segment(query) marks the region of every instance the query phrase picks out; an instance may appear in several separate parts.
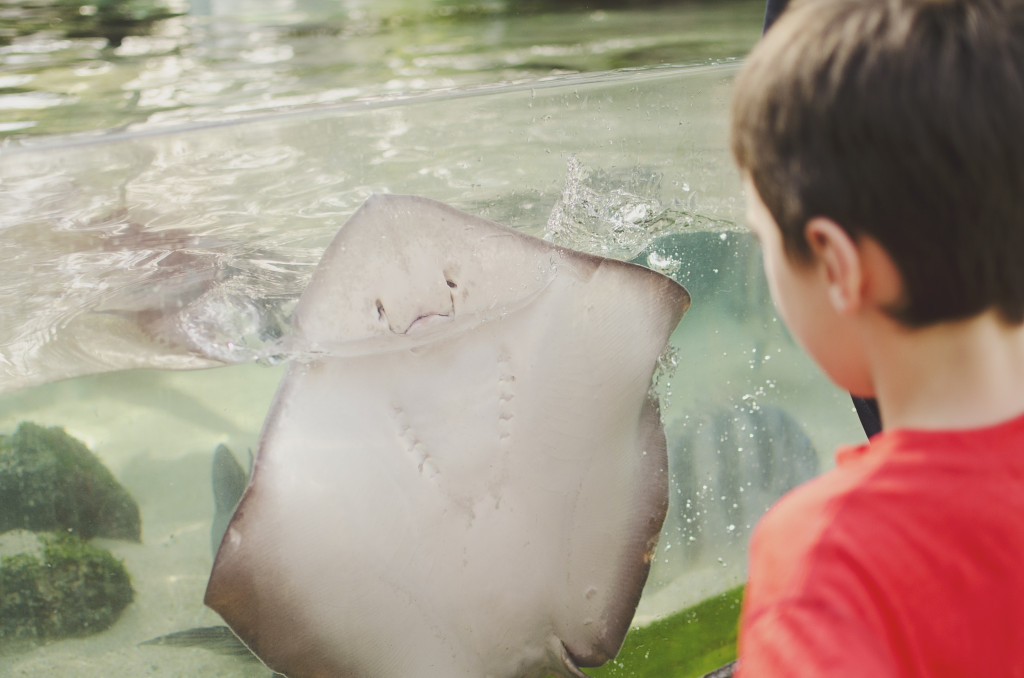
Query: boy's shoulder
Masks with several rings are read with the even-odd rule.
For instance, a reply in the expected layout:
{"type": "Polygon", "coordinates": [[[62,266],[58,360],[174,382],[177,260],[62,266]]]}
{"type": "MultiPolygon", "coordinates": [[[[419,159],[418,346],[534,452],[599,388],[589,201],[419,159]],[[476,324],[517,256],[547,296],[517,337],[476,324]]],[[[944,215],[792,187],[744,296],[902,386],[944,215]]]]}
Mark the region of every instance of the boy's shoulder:
{"type": "Polygon", "coordinates": [[[893,431],[876,436],[869,445],[841,450],[836,468],[794,491],[778,502],[759,524],[751,543],[751,567],[742,617],[741,654],[755,675],[794,675],[793,666],[813,667],[798,675],[822,675],[813,668],[843,666],[842,675],[1004,675],[1006,666],[1020,666],[1024,627],[1024,579],[1019,572],[1024,545],[1024,429],[1024,416],[991,427],[947,432],[893,431]],[[899,673],[865,672],[858,668],[878,664],[899,673]],[[773,674],[760,671],[773,661],[786,669],[773,674]]]}
{"type": "Polygon", "coordinates": [[[755,563],[758,583],[772,590],[760,592],[771,598],[779,596],[795,581],[806,579],[806,569],[810,564],[809,555],[823,543],[837,527],[841,515],[844,520],[849,517],[849,501],[854,500],[873,470],[882,462],[881,456],[868,455],[867,445],[857,448],[843,448],[836,456],[844,460],[839,466],[793,489],[774,504],[756,526],[749,545],[751,563],[755,563]]]}
{"type": "Polygon", "coordinates": [[[855,563],[881,575],[888,567],[898,570],[949,557],[950,548],[981,533],[1002,534],[1011,542],[1024,546],[1024,523],[1015,518],[1024,510],[1024,415],[994,426],[960,431],[893,431],[878,435],[868,444],[837,450],[837,467],[790,492],[773,506],[758,525],[750,542],[751,557],[772,588],[784,588],[808,578],[810,569],[829,562],[855,563]]]}

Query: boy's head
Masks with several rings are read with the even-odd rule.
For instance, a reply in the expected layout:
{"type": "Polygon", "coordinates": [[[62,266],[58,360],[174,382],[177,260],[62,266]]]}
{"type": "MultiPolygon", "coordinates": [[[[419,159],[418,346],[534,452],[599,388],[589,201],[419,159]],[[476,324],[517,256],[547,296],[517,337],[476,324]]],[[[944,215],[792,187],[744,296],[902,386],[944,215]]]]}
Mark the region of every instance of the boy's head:
{"type": "Polygon", "coordinates": [[[995,307],[1008,323],[1024,322],[1024,0],[796,0],[752,53],[736,83],[732,120],[732,147],[735,158],[780,229],[787,257],[798,262],[812,258],[804,228],[813,217],[825,217],[840,225],[855,240],[868,235],[892,257],[902,279],[903,297],[886,311],[911,328],[965,318],[995,307]]]}

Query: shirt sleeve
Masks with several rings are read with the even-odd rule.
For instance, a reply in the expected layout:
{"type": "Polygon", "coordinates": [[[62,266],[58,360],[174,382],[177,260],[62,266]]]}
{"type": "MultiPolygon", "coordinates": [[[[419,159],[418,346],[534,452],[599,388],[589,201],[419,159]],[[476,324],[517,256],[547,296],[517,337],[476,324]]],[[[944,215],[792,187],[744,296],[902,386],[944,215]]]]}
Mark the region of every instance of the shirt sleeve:
{"type": "Polygon", "coordinates": [[[805,598],[779,602],[761,611],[744,626],[738,678],[825,678],[829,677],[856,678],[894,678],[899,675],[894,662],[885,649],[885,642],[861,620],[849,614],[834,600],[820,601],[805,598]]]}
{"type": "Polygon", "coordinates": [[[749,576],[741,618],[739,678],[831,678],[887,678],[901,675],[886,629],[888,613],[871,567],[863,559],[864,541],[847,530],[847,521],[837,520],[838,503],[831,500],[844,481],[833,473],[803,486],[778,502],[760,522],[751,538],[749,576]]]}

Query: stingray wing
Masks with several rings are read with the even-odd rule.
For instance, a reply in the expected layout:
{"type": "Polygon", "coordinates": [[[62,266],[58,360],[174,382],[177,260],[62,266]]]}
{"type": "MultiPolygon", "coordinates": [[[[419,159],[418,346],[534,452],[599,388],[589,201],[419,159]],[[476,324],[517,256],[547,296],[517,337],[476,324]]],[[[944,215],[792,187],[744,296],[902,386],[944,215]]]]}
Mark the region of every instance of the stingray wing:
{"type": "Polygon", "coordinates": [[[309,676],[467,678],[581,675],[576,666],[599,665],[617,653],[637,603],[667,507],[667,466],[664,435],[649,384],[656,360],[690,301],[686,291],[672,280],[641,267],[569,251],[423,198],[378,195],[349,220],[331,245],[298,309],[299,340],[317,348],[308,359],[291,365],[265,423],[251,480],[218,552],[205,600],[269,666],[294,678],[309,676]],[[332,316],[337,307],[359,318],[332,316]]]}

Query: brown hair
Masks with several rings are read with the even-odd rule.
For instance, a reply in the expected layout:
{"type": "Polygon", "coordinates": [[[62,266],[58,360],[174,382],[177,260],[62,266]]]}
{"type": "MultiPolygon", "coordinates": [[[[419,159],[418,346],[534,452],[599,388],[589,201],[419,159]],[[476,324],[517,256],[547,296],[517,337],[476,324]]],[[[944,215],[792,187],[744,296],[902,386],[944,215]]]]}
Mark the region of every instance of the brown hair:
{"type": "Polygon", "coordinates": [[[794,3],[751,54],[736,82],[732,114],[732,151],[739,166],[749,177],[781,230],[788,257],[807,262],[811,254],[804,234],[807,221],[816,216],[831,218],[856,238],[866,234],[882,244],[900,270],[905,296],[890,312],[910,327],[964,318],[995,307],[1008,323],[1024,322],[1024,0],[808,0],[794,3]]]}

